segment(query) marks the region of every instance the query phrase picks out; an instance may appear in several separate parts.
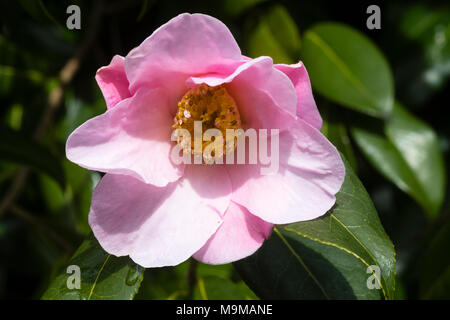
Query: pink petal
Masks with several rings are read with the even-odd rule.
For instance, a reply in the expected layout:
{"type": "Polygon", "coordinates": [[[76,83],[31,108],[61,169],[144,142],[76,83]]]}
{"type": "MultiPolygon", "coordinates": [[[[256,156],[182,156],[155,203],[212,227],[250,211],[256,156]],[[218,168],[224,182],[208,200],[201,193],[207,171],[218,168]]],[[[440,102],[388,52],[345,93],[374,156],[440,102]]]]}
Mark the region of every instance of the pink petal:
{"type": "Polygon", "coordinates": [[[102,92],[106,102],[108,109],[116,105],[118,102],[131,96],[131,95],[128,89],[129,83],[125,73],[124,64],[124,57],[117,55],[115,55],[109,65],[101,68],[97,72],[95,78],[102,92]]]}
{"type": "Polygon", "coordinates": [[[221,167],[190,166],[183,178],[162,188],[146,184],[130,176],[106,174],[95,189],[89,216],[89,222],[94,234],[103,248],[109,253],[118,256],[129,255],[135,262],[144,267],[158,267],[176,265],[186,260],[202,247],[222,223],[222,217],[230,201],[231,186],[226,171],[221,167]]]}
{"type": "Polygon", "coordinates": [[[137,92],[133,97],[123,100],[114,107],[101,115],[89,120],[79,127],[69,136],[66,146],[66,154],[68,159],[87,169],[111,173],[130,175],[143,181],[158,186],[164,186],[173,181],[177,180],[183,173],[183,166],[176,166],[170,160],[170,152],[173,145],[171,141],[172,125],[173,119],[166,101],[165,93],[160,90],[143,90],[137,92]]]}
{"type": "Polygon", "coordinates": [[[297,106],[297,114],[300,118],[304,120],[314,127],[320,130],[322,125],[322,119],[317,108],[313,95],[309,77],[306,69],[304,65],[300,62],[292,65],[279,64],[275,65],[275,67],[286,74],[291,80],[295,87],[297,94],[298,99],[297,106]]]}
{"type": "MultiPolygon", "coordinates": [[[[208,15],[183,13],[179,15],[160,27],[138,47],[134,49],[125,57],[125,69],[131,85],[130,90],[134,93],[140,86],[145,85],[151,87],[155,86],[178,87],[184,83],[175,80],[186,79],[188,75],[199,74],[210,72],[229,72],[229,67],[234,65],[241,60],[241,52],[229,29],[220,21],[208,15]]],[[[185,94],[182,91],[179,95],[185,94]]]]}
{"type": "Polygon", "coordinates": [[[229,206],[225,213],[223,223],[216,232],[198,252],[194,254],[194,258],[202,262],[209,264],[225,264],[242,259],[254,253],[270,235],[273,227],[273,225],[264,221],[249,213],[247,209],[231,201],[229,206]]]}
{"type": "Polygon", "coordinates": [[[227,167],[232,182],[233,190],[232,200],[244,206],[253,214],[268,222],[276,224],[283,224],[314,219],[326,213],[335,204],[335,195],[339,190],[344,180],[345,170],[342,160],[337,150],[319,131],[299,118],[291,131],[280,134],[280,167],[277,174],[269,175],[260,175],[259,165],[239,165],[227,167]]]}
{"type": "Polygon", "coordinates": [[[292,121],[296,116],[297,98],[294,86],[289,78],[283,73],[273,67],[273,63],[271,57],[260,57],[241,64],[232,74],[228,75],[216,74],[212,73],[197,77],[192,77],[187,80],[187,85],[191,87],[203,83],[213,86],[225,84],[228,91],[236,101],[245,127],[257,129],[261,128],[268,129],[277,128],[281,130],[290,127],[292,121]]]}

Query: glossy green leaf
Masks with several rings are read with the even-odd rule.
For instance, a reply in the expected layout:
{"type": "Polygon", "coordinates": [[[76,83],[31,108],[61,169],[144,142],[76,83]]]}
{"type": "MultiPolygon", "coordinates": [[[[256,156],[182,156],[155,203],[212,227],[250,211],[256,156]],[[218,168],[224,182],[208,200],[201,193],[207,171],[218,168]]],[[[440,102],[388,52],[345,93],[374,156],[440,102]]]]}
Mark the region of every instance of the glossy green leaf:
{"type": "Polygon", "coordinates": [[[68,263],[66,267],[73,265],[80,267],[81,283],[80,289],[69,289],[67,283],[73,280],[68,278],[74,273],[67,273],[66,269],[62,270],[60,274],[56,277],[42,297],[45,300],[131,300],[136,294],[143,279],[143,275],[144,269],[130,260],[128,257],[117,257],[107,254],[100,246],[95,238],[91,235],[88,240],[84,241],[80,247],[68,263]]]}
{"type": "Polygon", "coordinates": [[[284,7],[279,5],[270,9],[266,14],[261,17],[259,22],[249,35],[248,44],[248,54],[253,57],[264,56],[268,56],[272,57],[275,63],[294,63],[298,61],[300,46],[300,36],[294,21],[284,7]],[[283,33],[279,31],[283,29],[283,33]]]}
{"type": "Polygon", "coordinates": [[[88,215],[91,203],[92,193],[101,176],[98,172],[85,170],[67,159],[63,164],[65,170],[67,185],[64,195],[65,201],[69,208],[64,208],[61,210],[67,210],[73,213],[73,216],[76,224],[77,232],[86,236],[92,231],[88,223],[88,215]]]}
{"type": "Polygon", "coordinates": [[[386,117],[392,110],[394,89],[392,73],[386,60],[375,44],[360,32],[346,25],[328,22],[318,24],[307,30],[304,35],[301,53],[301,57],[307,68],[314,89],[327,98],[342,105],[375,117],[386,117]]]}
{"type": "Polygon", "coordinates": [[[404,108],[400,104],[396,104],[392,115],[386,125],[386,135],[393,144],[400,152],[408,165],[414,173],[419,183],[422,187],[430,207],[429,211],[435,214],[439,211],[445,195],[445,179],[446,175],[445,170],[442,152],[441,152],[437,135],[429,125],[412,115],[404,108]]]}
{"type": "Polygon", "coordinates": [[[5,128],[2,128],[0,132],[0,161],[6,161],[28,166],[45,173],[56,180],[62,187],[65,184],[64,171],[60,162],[48,149],[29,138],[16,131],[5,128]]]}
{"type": "Polygon", "coordinates": [[[392,181],[402,190],[409,194],[414,198],[421,199],[420,191],[420,187],[412,172],[408,168],[405,161],[399,152],[391,142],[385,137],[377,133],[359,128],[352,128],[352,135],[356,143],[373,166],[387,178],[392,181]]]}
{"type": "Polygon", "coordinates": [[[398,104],[396,104],[391,117],[386,123],[384,136],[365,129],[357,128],[352,130],[353,137],[360,148],[374,167],[406,193],[410,194],[423,208],[431,217],[435,217],[438,213],[443,201],[445,193],[445,171],[442,153],[439,147],[437,136],[431,127],[415,117],[398,104]]]}
{"type": "Polygon", "coordinates": [[[325,215],[315,220],[280,226],[276,227],[270,239],[252,256],[236,263],[235,266],[246,283],[260,298],[267,299],[378,299],[383,298],[390,299],[394,297],[395,281],[395,254],[394,249],[380,222],[376,211],[366,191],[346,160],[346,175],[344,183],[338,194],[335,206],[325,215]],[[367,285],[368,281],[374,286],[372,290],[367,285]],[[381,272],[377,274],[377,265],[381,272]]]}

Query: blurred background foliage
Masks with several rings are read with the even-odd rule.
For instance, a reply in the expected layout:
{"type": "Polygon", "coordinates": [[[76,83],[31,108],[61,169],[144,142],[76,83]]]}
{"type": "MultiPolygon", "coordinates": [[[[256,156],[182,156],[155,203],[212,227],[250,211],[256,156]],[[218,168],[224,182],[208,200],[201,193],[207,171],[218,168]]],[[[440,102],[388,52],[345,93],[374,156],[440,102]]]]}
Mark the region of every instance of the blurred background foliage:
{"type": "MultiPolygon", "coordinates": [[[[381,9],[381,30],[368,30],[366,24],[368,2],[344,3],[320,0],[312,1],[230,0],[220,1],[161,1],[157,0],[105,1],[80,1],[21,0],[0,2],[0,98],[1,105],[0,166],[0,298],[40,298],[50,283],[90,232],[87,222],[91,193],[102,175],[78,167],[65,158],[65,142],[69,134],[87,119],[104,112],[105,104],[94,78],[97,68],[108,64],[114,54],[125,55],[162,24],[181,12],[200,12],[215,16],[229,27],[246,56],[269,55],[278,63],[305,63],[310,76],[317,104],[324,119],[323,132],[345,156],[370,194],[385,229],[396,248],[397,270],[396,299],[450,298],[450,198],[446,186],[449,174],[450,122],[447,111],[449,104],[450,46],[450,9],[446,1],[400,1],[378,2],[381,9]],[[68,30],[66,9],[72,3],[81,7],[81,30],[68,30]]],[[[256,295],[246,286],[232,265],[210,266],[186,262],[177,267],[142,270],[145,274],[136,299],[218,298],[223,299],[257,299],[256,295]]]]}

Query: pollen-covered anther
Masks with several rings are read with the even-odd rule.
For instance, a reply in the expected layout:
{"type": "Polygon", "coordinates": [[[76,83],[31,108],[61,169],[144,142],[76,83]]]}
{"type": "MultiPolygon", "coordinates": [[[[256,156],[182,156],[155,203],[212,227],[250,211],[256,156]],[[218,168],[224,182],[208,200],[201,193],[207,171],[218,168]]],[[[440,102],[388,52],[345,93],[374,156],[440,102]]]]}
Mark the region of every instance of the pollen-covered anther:
{"type": "Polygon", "coordinates": [[[189,144],[181,139],[178,142],[185,152],[190,152],[194,154],[195,143],[194,132],[194,125],[195,121],[201,121],[202,125],[202,137],[196,137],[202,141],[196,141],[202,145],[202,153],[206,147],[212,143],[221,143],[222,147],[222,153],[217,155],[212,153],[213,157],[221,156],[226,152],[232,152],[235,148],[236,141],[227,144],[226,133],[226,129],[242,129],[242,124],[238,108],[234,100],[223,85],[211,87],[204,83],[189,90],[178,103],[178,109],[174,119],[173,129],[184,129],[188,130],[191,136],[191,143],[190,150],[186,150],[189,144]],[[207,130],[212,128],[218,129],[222,134],[221,140],[216,142],[213,137],[212,141],[203,141],[203,133],[207,130]]]}

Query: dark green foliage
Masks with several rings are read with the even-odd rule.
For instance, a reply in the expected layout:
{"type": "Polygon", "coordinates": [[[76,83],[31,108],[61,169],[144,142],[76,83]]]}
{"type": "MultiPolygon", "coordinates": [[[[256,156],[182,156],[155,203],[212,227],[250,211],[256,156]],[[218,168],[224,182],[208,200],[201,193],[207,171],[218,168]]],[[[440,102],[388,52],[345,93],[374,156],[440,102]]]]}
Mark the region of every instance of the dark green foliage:
{"type": "Polygon", "coordinates": [[[450,9],[438,3],[390,1],[382,6],[382,30],[368,30],[365,25],[366,9],[365,5],[343,6],[340,2],[312,1],[231,0],[221,1],[108,1],[99,12],[99,1],[67,1],[21,0],[0,2],[0,299],[273,299],[450,299],[450,203],[447,189],[450,141],[449,119],[447,115],[450,67],[450,9]],[[254,255],[233,264],[213,266],[188,261],[177,266],[144,270],[128,258],[109,256],[93,237],[87,221],[92,191],[102,175],[78,167],[65,158],[65,143],[69,134],[86,120],[104,112],[107,108],[94,79],[96,69],[108,64],[114,54],[125,55],[161,25],[181,12],[200,12],[217,17],[228,26],[246,56],[269,55],[277,63],[304,63],[311,79],[315,99],[324,121],[322,131],[346,159],[347,175],[334,207],[325,215],[315,220],[276,227],[271,237],[254,255]],[[68,30],[66,7],[72,4],[81,6],[82,30],[68,30]],[[67,289],[69,265],[81,267],[81,289],[67,289]],[[59,74],[73,57],[80,60],[69,80],[59,74]],[[380,285],[380,289],[369,289],[366,284],[369,277],[380,285]],[[374,278],[374,266],[379,266],[382,274],[374,278]]]}

